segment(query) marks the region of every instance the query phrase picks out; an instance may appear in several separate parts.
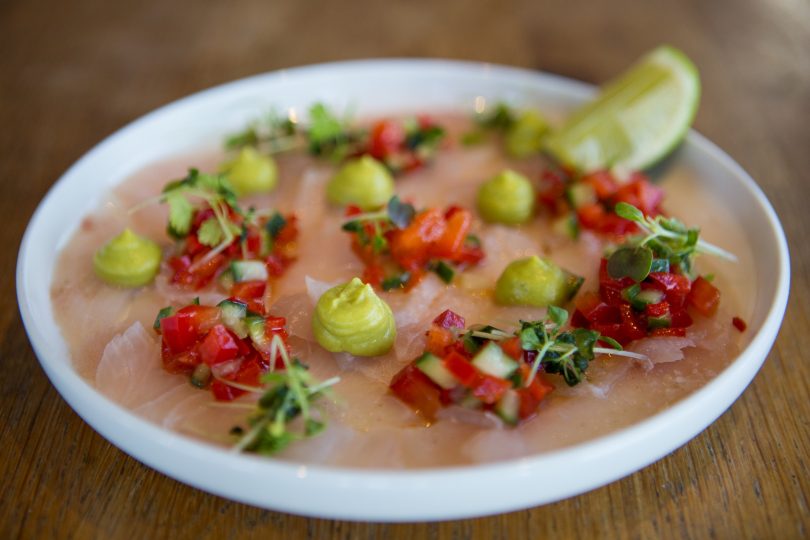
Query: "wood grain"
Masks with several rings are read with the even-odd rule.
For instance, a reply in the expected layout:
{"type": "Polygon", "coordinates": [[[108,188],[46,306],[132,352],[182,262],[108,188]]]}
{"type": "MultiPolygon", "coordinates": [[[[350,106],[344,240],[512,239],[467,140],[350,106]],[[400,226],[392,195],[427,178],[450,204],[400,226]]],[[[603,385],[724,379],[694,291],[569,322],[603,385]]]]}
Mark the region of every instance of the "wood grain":
{"type": "Polygon", "coordinates": [[[582,3],[570,0],[537,1],[353,2],[240,0],[228,2],[106,2],[99,0],[3,0],[0,4],[0,173],[2,182],[0,242],[7,247],[0,257],[0,285],[5,307],[0,314],[0,425],[3,433],[0,460],[0,537],[47,538],[348,538],[403,539],[510,538],[798,538],[810,536],[810,390],[810,241],[810,182],[810,3],[784,0],[582,3]],[[281,67],[351,58],[403,56],[459,58],[526,66],[598,83],[616,72],[640,54],[663,41],[682,47],[700,66],[705,91],[696,127],[737,159],[758,180],[783,221],[791,247],[793,284],[787,316],[777,343],[753,384],[716,423],[680,450],[637,473],[593,492],[551,505],[492,517],[430,524],[391,525],[307,519],[241,505],[189,488],[145,467],[114,448],[84,424],[59,397],[38,366],[15,309],[13,272],[20,238],[34,208],[56,178],[92,145],[134,118],[186,94],[228,80],[281,67]]]}

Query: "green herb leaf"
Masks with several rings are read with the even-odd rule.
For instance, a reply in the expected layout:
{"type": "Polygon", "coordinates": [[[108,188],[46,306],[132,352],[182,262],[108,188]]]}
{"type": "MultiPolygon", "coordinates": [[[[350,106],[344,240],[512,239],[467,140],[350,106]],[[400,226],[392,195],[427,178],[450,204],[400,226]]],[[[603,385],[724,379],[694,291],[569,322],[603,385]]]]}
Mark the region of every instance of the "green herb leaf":
{"type": "Polygon", "coordinates": [[[480,115],[477,122],[484,128],[500,130],[507,130],[516,122],[516,116],[511,107],[502,102],[495,105],[494,109],[491,112],[480,115]]]}
{"type": "Polygon", "coordinates": [[[569,314],[565,309],[554,305],[550,305],[547,309],[547,315],[550,320],[558,327],[564,326],[568,319],[569,314]]]}
{"type": "Polygon", "coordinates": [[[272,239],[276,239],[277,236],[287,223],[287,221],[279,212],[275,212],[266,223],[265,228],[270,235],[272,239]]]}
{"type": "Polygon", "coordinates": [[[620,217],[635,222],[643,222],[645,218],[644,214],[639,209],[634,206],[624,202],[620,202],[615,205],[614,212],[620,217]]]}
{"type": "Polygon", "coordinates": [[[410,272],[403,272],[403,273],[383,279],[381,285],[381,286],[384,291],[388,291],[394,289],[400,288],[405,286],[410,278],[410,272]]]}
{"type": "Polygon", "coordinates": [[[224,234],[219,222],[216,218],[212,217],[205,220],[200,226],[197,232],[198,239],[201,244],[212,247],[217,245],[222,241],[224,234]]]}
{"type": "Polygon", "coordinates": [[[455,271],[450,265],[443,261],[439,261],[431,265],[430,269],[436,273],[444,283],[448,284],[452,282],[455,274],[455,271]]]}
{"type": "Polygon", "coordinates": [[[641,282],[648,276],[651,270],[653,259],[653,251],[649,248],[641,246],[628,246],[617,249],[609,258],[607,264],[607,270],[609,275],[614,279],[621,279],[627,277],[631,278],[636,282],[641,282]]]}
{"type": "Polygon", "coordinates": [[[410,204],[401,201],[398,196],[394,195],[389,201],[386,206],[388,217],[396,227],[402,229],[408,226],[413,219],[416,213],[414,206],[410,204]]]}
{"type": "Polygon", "coordinates": [[[257,402],[257,410],[248,418],[249,430],[235,429],[230,431],[240,437],[234,449],[265,454],[273,454],[285,448],[294,441],[316,435],[324,430],[325,424],[312,416],[312,404],[327,392],[328,388],[340,380],[336,378],[317,384],[308,372],[306,366],[296,359],[290,359],[282,342],[279,349],[286,370],[268,373],[262,377],[266,388],[257,402]],[[303,430],[296,432],[291,429],[291,422],[299,417],[303,418],[303,430]]]}
{"type": "Polygon", "coordinates": [[[172,236],[181,238],[188,234],[190,230],[194,211],[194,207],[182,193],[173,191],[166,194],[163,198],[169,207],[169,230],[172,236]]]}
{"type": "Polygon", "coordinates": [[[676,265],[687,275],[691,275],[693,259],[697,253],[707,253],[723,257],[734,262],[737,258],[731,253],[711,244],[699,240],[699,228],[687,228],[683,223],[676,219],[657,216],[653,219],[644,215],[639,209],[626,203],[620,202],[615,207],[616,214],[637,224],[645,235],[631,240],[628,245],[635,246],[645,246],[651,249],[654,258],[665,259],[672,265],[676,265]]]}

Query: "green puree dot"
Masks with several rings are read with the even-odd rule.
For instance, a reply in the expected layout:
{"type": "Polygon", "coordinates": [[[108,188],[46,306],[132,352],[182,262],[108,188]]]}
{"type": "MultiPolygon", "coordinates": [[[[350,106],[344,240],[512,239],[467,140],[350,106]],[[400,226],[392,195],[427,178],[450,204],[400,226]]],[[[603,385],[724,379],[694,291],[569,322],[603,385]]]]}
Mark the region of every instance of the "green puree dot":
{"type": "Polygon", "coordinates": [[[544,137],[550,128],[544,118],[535,111],[530,110],[523,113],[508,130],[505,136],[505,146],[507,153],[513,157],[520,158],[524,158],[538,153],[542,150],[544,137]]]}
{"type": "Polygon", "coordinates": [[[373,210],[385,205],[394,193],[394,180],[387,168],[369,155],[347,161],[327,185],[327,197],[332,204],[343,206],[353,204],[364,210],[373,210]]]}
{"type": "Polygon", "coordinates": [[[533,256],[512,261],[504,270],[496,283],[495,296],[497,303],[505,305],[525,305],[539,307],[546,307],[550,305],[563,305],[572,299],[581,286],[584,279],[561,268],[547,259],[533,256]]]}
{"type": "Polygon", "coordinates": [[[357,278],[353,278],[350,282],[330,288],[318,300],[312,320],[313,332],[319,344],[331,352],[346,352],[358,356],[376,356],[386,354],[393,345],[397,335],[395,319],[389,306],[377,296],[372,287],[357,278]]]}
{"type": "Polygon", "coordinates": [[[158,272],[162,256],[160,248],[155,242],[135,234],[129,229],[125,229],[122,233],[106,244],[95,253],[93,260],[94,270],[99,277],[110,284],[125,287],[138,287],[150,283],[158,272]]]}
{"type": "Polygon", "coordinates": [[[241,149],[236,158],[223,164],[220,168],[221,172],[226,174],[237,195],[242,196],[253,194],[269,192],[276,188],[278,181],[278,170],[275,160],[270,156],[263,155],[254,148],[249,146],[241,149]]]}
{"type": "Polygon", "coordinates": [[[477,202],[478,210],[483,219],[488,222],[515,225],[528,222],[533,216],[535,195],[530,182],[526,177],[512,170],[506,169],[480,186],[478,193],[477,202]]]}

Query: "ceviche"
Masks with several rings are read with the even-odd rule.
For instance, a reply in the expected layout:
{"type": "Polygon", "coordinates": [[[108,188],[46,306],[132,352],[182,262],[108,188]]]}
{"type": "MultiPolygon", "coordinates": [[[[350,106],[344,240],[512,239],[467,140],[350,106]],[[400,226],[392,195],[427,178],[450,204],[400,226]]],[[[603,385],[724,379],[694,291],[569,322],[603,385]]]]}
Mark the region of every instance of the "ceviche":
{"type": "Polygon", "coordinates": [[[651,179],[633,159],[580,153],[576,114],[568,127],[554,128],[539,109],[496,101],[472,114],[453,112],[352,119],[318,102],[303,115],[277,111],[224,138],[223,148],[207,148],[152,165],[121,183],[83,223],[61,254],[52,289],[54,308],[77,370],[107,396],[141,416],[173,430],[239,451],[260,453],[284,459],[362,467],[424,467],[498,460],[567,446],[616,430],[660,411],[705,384],[732,360],[747,326],[726,292],[730,279],[715,270],[736,262],[735,253],[705,240],[698,225],[684,221],[668,196],[679,186],[651,179]]]}

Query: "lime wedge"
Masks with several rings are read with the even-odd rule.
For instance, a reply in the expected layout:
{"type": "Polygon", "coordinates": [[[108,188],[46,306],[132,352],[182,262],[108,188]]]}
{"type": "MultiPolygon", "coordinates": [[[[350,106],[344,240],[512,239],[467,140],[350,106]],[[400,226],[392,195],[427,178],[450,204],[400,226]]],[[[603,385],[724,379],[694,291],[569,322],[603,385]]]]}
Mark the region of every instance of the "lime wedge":
{"type": "Polygon", "coordinates": [[[649,167],[670,153],[685,136],[693,120],[700,99],[700,81],[697,69],[685,54],[670,46],[660,46],[643,57],[627,71],[605,85],[596,99],[575,111],[561,128],[551,134],[546,140],[546,149],[563,164],[584,172],[609,168],[618,168],[626,170],[641,170],[649,167]]]}

